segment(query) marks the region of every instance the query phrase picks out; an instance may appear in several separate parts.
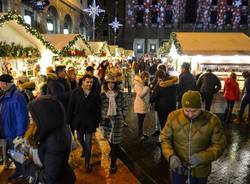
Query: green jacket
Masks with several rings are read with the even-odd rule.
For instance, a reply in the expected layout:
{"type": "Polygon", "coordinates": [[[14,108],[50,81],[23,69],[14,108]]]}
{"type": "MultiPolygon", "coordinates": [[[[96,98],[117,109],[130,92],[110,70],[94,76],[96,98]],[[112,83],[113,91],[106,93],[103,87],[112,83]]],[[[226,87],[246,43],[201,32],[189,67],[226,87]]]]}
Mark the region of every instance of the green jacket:
{"type": "Polygon", "coordinates": [[[201,111],[201,114],[196,118],[192,120],[185,116],[182,108],[171,113],[168,117],[167,122],[165,126],[160,135],[162,151],[165,158],[169,161],[170,156],[177,155],[181,160],[183,165],[189,165],[189,138],[190,128],[191,126],[190,155],[191,156],[196,153],[201,157],[202,163],[196,167],[192,169],[192,176],[200,178],[201,177],[206,177],[210,174],[211,170],[211,162],[215,160],[220,157],[224,150],[226,145],[226,138],[224,134],[223,128],[219,119],[217,116],[207,111],[201,111]]]}

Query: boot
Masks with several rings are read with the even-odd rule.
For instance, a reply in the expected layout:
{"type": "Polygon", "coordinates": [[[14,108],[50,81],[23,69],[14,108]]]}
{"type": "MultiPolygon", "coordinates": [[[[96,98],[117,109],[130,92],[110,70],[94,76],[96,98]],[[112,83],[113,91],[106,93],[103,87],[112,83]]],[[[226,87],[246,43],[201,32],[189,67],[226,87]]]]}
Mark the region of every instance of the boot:
{"type": "Polygon", "coordinates": [[[115,164],[111,164],[109,172],[111,173],[109,174],[115,174],[117,171],[117,165],[115,164]]]}
{"type": "Polygon", "coordinates": [[[91,173],[92,171],[92,166],[89,161],[85,161],[85,169],[87,173],[91,173]]]}

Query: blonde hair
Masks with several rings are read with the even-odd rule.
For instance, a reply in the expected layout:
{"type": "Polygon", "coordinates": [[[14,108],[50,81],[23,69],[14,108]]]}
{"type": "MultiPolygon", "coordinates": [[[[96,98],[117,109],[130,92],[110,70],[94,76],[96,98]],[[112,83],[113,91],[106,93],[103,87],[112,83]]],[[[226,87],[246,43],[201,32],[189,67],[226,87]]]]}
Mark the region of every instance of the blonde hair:
{"type": "Polygon", "coordinates": [[[142,71],[139,75],[141,79],[145,79],[143,78],[148,77],[150,76],[149,72],[145,71],[142,71]]]}

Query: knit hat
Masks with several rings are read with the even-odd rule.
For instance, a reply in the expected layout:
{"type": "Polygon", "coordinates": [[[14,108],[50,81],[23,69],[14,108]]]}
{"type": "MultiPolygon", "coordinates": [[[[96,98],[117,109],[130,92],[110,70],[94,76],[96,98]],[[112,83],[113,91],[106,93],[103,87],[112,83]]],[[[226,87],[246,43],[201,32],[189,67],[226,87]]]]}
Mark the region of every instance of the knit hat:
{"type": "Polygon", "coordinates": [[[91,66],[87,66],[86,69],[86,71],[94,71],[95,69],[91,66]]]}
{"type": "Polygon", "coordinates": [[[11,75],[7,74],[2,74],[0,77],[0,81],[3,82],[9,83],[13,83],[13,77],[11,75]]]}
{"type": "Polygon", "coordinates": [[[182,107],[187,108],[201,108],[201,96],[199,92],[197,91],[187,90],[189,91],[185,92],[182,98],[182,107]]]}

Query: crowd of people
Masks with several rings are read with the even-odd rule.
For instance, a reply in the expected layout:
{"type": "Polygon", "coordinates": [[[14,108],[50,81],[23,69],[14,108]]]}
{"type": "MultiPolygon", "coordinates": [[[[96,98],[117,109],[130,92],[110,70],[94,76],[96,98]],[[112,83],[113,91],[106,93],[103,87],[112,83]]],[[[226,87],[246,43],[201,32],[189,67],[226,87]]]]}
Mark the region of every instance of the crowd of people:
{"type": "MultiPolygon", "coordinates": [[[[25,178],[29,177],[34,183],[74,183],[76,179],[73,171],[68,164],[68,160],[72,147],[72,143],[76,137],[82,148],[82,155],[85,159],[84,165],[87,172],[92,172],[91,155],[93,135],[99,126],[103,130],[103,134],[110,146],[110,173],[115,174],[118,168],[116,163],[119,153],[122,136],[123,128],[128,126],[126,120],[128,105],[128,99],[133,100],[134,111],[138,119],[138,140],[143,143],[148,137],[144,131],[144,121],[147,114],[153,109],[155,113],[155,121],[150,123],[155,124],[155,131],[151,136],[158,136],[163,155],[169,161],[172,183],[182,183],[186,180],[191,183],[206,183],[208,175],[211,171],[211,162],[217,159],[222,154],[226,144],[226,139],[219,118],[210,111],[212,104],[213,96],[221,90],[221,80],[209,70],[196,78],[190,71],[190,64],[185,62],[181,66],[180,76],[171,76],[168,67],[159,60],[146,61],[119,61],[112,63],[105,60],[97,66],[87,66],[84,75],[78,78],[76,68],[61,65],[47,68],[46,76],[42,76],[36,81],[31,81],[27,76],[19,76],[14,79],[10,74],[1,74],[0,79],[1,96],[0,101],[0,137],[3,148],[8,148],[11,157],[16,167],[15,173],[8,178],[10,182],[20,177],[25,178]],[[206,108],[202,111],[202,101],[206,108]]],[[[228,123],[232,122],[232,114],[235,102],[240,99],[240,91],[236,73],[232,72],[230,76],[226,78],[223,93],[227,104],[224,115],[224,121],[228,123]]],[[[234,122],[246,122],[243,118],[244,109],[250,102],[250,84],[249,72],[245,71],[243,75],[245,82],[240,111],[234,122]]],[[[3,150],[3,164],[7,166],[9,161],[3,150]]]]}

